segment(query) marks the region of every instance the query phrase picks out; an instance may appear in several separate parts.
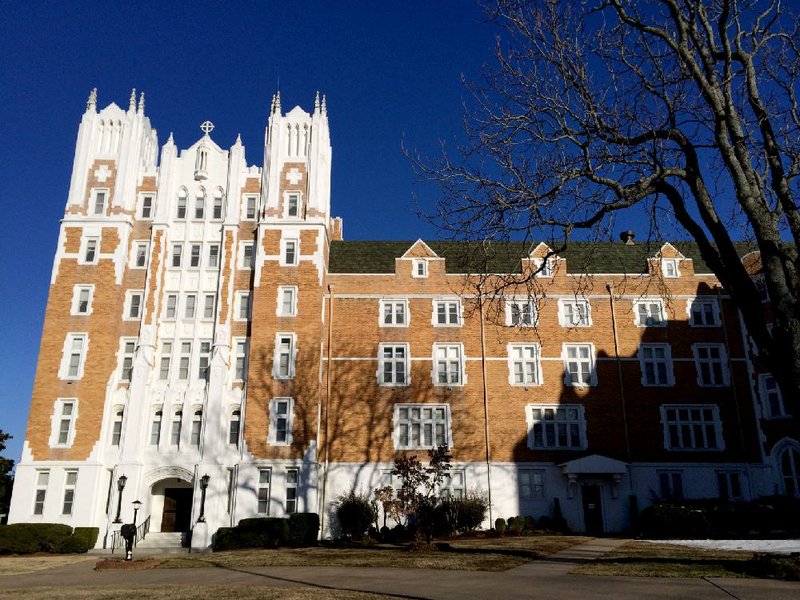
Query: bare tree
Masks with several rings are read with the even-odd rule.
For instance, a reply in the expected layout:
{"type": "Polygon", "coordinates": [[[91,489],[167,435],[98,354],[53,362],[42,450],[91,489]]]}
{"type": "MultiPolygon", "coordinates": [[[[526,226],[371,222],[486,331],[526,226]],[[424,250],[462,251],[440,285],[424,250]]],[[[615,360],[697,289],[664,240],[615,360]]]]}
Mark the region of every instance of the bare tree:
{"type": "Polygon", "coordinates": [[[446,151],[436,161],[413,159],[420,174],[437,182],[444,191],[434,219],[457,236],[485,241],[549,236],[557,249],[564,249],[577,230],[606,231],[619,211],[638,206],[648,212],[654,230],[666,223],[694,238],[704,259],[740,309],[750,334],[771,365],[786,397],[800,389],[800,317],[797,243],[800,239],[800,218],[796,203],[800,165],[800,116],[797,100],[800,59],[797,17],[786,12],[780,0],[497,0],[484,10],[501,28],[496,50],[496,63],[471,90],[473,102],[466,117],[468,142],[453,159],[446,151]],[[769,330],[756,285],[740,260],[736,241],[752,240],[760,252],[765,284],[771,302],[774,327],[769,330]]]}

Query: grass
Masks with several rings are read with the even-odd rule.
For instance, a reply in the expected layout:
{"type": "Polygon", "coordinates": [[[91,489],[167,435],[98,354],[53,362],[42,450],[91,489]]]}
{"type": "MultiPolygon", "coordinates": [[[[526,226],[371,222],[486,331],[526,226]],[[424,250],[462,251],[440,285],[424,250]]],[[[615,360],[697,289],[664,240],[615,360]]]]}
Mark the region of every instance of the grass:
{"type": "Polygon", "coordinates": [[[127,600],[143,598],[155,600],[195,600],[199,598],[234,598],[242,600],[381,600],[394,597],[380,594],[302,587],[267,587],[247,585],[176,586],[130,586],[126,585],[118,589],[98,586],[72,587],[44,587],[32,589],[3,590],[3,597],[7,600],[28,600],[33,597],[40,600],[127,600]]]}
{"type": "Polygon", "coordinates": [[[482,538],[455,540],[449,543],[448,549],[413,552],[401,547],[385,545],[346,548],[334,547],[322,547],[270,550],[258,549],[231,551],[191,556],[176,556],[164,558],[158,568],[218,567],[222,568],[306,566],[333,567],[389,567],[393,568],[486,571],[503,571],[526,563],[588,540],[589,538],[565,536],[538,536],[515,538],[482,538]]]}
{"type": "Polygon", "coordinates": [[[706,549],[638,541],[631,541],[590,563],[582,566],[572,572],[584,575],[654,577],[746,577],[751,569],[753,556],[751,552],[706,549]]]}
{"type": "Polygon", "coordinates": [[[93,559],[84,555],[77,554],[51,555],[8,556],[0,557],[0,576],[20,575],[63,566],[93,559]]]}

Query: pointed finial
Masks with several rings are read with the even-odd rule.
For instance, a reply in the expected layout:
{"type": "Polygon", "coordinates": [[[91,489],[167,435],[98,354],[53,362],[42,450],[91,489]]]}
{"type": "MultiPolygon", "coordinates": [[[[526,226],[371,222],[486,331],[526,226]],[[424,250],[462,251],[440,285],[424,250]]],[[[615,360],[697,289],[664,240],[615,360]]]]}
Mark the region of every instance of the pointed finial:
{"type": "Polygon", "coordinates": [[[275,94],[273,94],[271,100],[270,109],[270,113],[274,112],[275,102],[275,94]]]}
{"type": "Polygon", "coordinates": [[[173,132],[170,132],[168,139],[166,143],[170,145],[174,145],[173,132]]]}
{"type": "Polygon", "coordinates": [[[314,106],[316,112],[320,109],[320,100],[319,91],[317,91],[315,97],[314,106]]]}
{"type": "Polygon", "coordinates": [[[242,145],[241,134],[239,133],[238,132],[237,137],[235,143],[235,145],[242,145]]]}
{"type": "Polygon", "coordinates": [[[87,102],[86,106],[86,110],[95,110],[97,101],[97,88],[93,88],[90,92],[87,102]]]}
{"type": "Polygon", "coordinates": [[[321,111],[323,114],[327,114],[327,109],[326,96],[324,95],[323,94],[321,106],[321,111]]]}
{"type": "Polygon", "coordinates": [[[138,108],[138,112],[140,113],[144,113],[145,100],[145,96],[144,92],[141,92],[139,99],[138,108]]]}
{"type": "Polygon", "coordinates": [[[131,111],[135,111],[136,109],[136,88],[133,88],[131,94],[129,102],[129,110],[131,111]]]}
{"type": "Polygon", "coordinates": [[[280,91],[277,91],[275,98],[275,104],[273,112],[281,113],[281,110],[280,91]]]}

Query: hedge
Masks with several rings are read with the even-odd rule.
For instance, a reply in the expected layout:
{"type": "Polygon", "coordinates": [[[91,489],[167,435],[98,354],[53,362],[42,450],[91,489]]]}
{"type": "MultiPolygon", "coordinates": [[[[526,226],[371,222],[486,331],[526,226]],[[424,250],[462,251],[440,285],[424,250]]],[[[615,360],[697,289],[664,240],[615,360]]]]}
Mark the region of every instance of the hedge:
{"type": "Polygon", "coordinates": [[[0,554],[25,554],[41,552],[58,553],[84,553],[95,546],[99,532],[99,528],[93,527],[73,528],[67,525],[51,523],[19,523],[10,525],[0,526],[0,554]]]}
{"type": "Polygon", "coordinates": [[[294,513],[288,519],[267,517],[242,519],[236,527],[229,527],[219,528],[214,536],[213,551],[233,550],[248,548],[275,548],[288,545],[298,546],[315,545],[317,538],[320,524],[318,515],[314,513],[294,513]]]}
{"type": "Polygon", "coordinates": [[[289,532],[289,544],[296,547],[312,546],[316,545],[320,528],[320,519],[318,513],[294,513],[289,516],[288,522],[289,532]]]}

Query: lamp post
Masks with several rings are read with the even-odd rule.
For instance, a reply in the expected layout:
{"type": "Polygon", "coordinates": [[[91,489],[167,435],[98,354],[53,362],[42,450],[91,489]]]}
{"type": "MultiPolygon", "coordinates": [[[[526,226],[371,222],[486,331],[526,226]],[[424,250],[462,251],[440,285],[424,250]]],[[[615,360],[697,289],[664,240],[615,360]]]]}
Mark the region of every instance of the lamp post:
{"type": "Polygon", "coordinates": [[[206,492],[210,478],[211,477],[207,474],[200,478],[201,492],[201,501],[198,522],[205,522],[204,512],[204,508],[206,496],[206,492]]]}
{"type": "Polygon", "coordinates": [[[137,514],[142,504],[142,502],[138,500],[137,500],[132,503],[134,509],[133,524],[135,527],[137,520],[137,514]]]}
{"type": "Polygon", "coordinates": [[[122,494],[125,487],[127,480],[127,478],[124,474],[118,478],[117,486],[118,488],[118,500],[117,511],[116,516],[113,523],[122,523],[121,516],[121,510],[122,494]]]}

